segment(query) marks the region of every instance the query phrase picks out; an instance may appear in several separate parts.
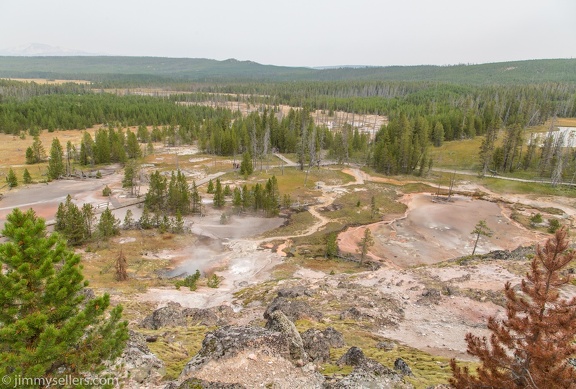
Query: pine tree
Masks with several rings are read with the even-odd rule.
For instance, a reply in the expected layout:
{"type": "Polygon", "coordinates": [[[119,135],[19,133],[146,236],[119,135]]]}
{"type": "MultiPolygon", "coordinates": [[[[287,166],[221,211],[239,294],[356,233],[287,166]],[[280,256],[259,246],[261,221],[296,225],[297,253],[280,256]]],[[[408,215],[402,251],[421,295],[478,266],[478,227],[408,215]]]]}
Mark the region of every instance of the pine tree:
{"type": "Polygon", "coordinates": [[[371,218],[374,219],[378,216],[379,209],[378,209],[375,196],[372,196],[371,199],[371,218]]]}
{"type": "Polygon", "coordinates": [[[37,163],[41,162],[46,159],[46,154],[43,145],[38,136],[34,136],[34,141],[31,147],[32,153],[32,157],[33,162],[31,163],[37,163]]]}
{"type": "Polygon", "coordinates": [[[174,221],[171,224],[172,232],[178,234],[180,234],[184,232],[184,224],[185,224],[184,220],[180,211],[177,211],[174,221]]]}
{"type": "Polygon", "coordinates": [[[114,216],[109,208],[106,208],[106,210],[102,212],[97,226],[98,236],[104,239],[114,236],[119,234],[119,225],[120,223],[118,219],[114,216]]]}
{"type": "Polygon", "coordinates": [[[120,322],[122,309],[119,305],[106,314],[111,301],[108,295],[87,300],[81,290],[88,285],[80,270],[80,257],[66,247],[65,242],[57,232],[48,237],[44,220],[37,217],[32,209],[25,213],[16,208],[8,217],[2,234],[7,240],[0,248],[0,262],[3,270],[0,274],[0,360],[0,375],[14,379],[18,376],[27,378],[77,376],[82,373],[98,371],[103,365],[102,361],[112,359],[120,354],[128,337],[126,322],[120,322]]]}
{"type": "Polygon", "coordinates": [[[12,188],[18,186],[18,180],[15,173],[11,167],[6,177],[6,181],[9,187],[12,188]]]}
{"type": "Polygon", "coordinates": [[[27,148],[25,154],[25,159],[27,164],[32,164],[36,163],[34,155],[34,152],[31,146],[27,148]]]}
{"type": "Polygon", "coordinates": [[[25,168],[23,175],[23,180],[24,184],[28,184],[32,183],[32,178],[27,168],[25,168]]]}
{"type": "Polygon", "coordinates": [[[135,160],[131,160],[126,163],[124,170],[124,176],[122,182],[122,188],[129,188],[129,192],[130,196],[134,196],[134,188],[136,184],[139,168],[138,164],[135,160]]]}
{"type": "Polygon", "coordinates": [[[54,138],[52,142],[50,153],[50,157],[48,165],[48,179],[52,180],[60,178],[65,172],[65,168],[63,160],[63,150],[58,138],[54,138]]]}
{"type": "Polygon", "coordinates": [[[240,166],[240,174],[247,176],[253,173],[253,167],[252,158],[249,152],[244,152],[242,160],[240,166]]]}
{"type": "Polygon", "coordinates": [[[367,254],[372,246],[374,245],[374,241],[371,232],[369,228],[365,228],[363,237],[358,244],[358,252],[359,252],[361,256],[360,261],[360,266],[362,266],[367,254]]]}
{"type": "Polygon", "coordinates": [[[337,238],[338,234],[335,232],[331,232],[333,233],[329,233],[326,237],[326,257],[329,258],[334,258],[338,256],[339,250],[337,242],[337,238]]]}
{"type": "Polygon", "coordinates": [[[89,235],[86,229],[86,221],[82,211],[78,207],[77,205],[73,203],[70,195],[68,195],[64,203],[60,203],[56,214],[55,227],[55,231],[60,232],[70,245],[75,246],[84,243],[89,235]]]}
{"type": "Polygon", "coordinates": [[[233,198],[232,203],[234,207],[239,212],[241,211],[242,207],[242,195],[241,190],[237,187],[235,187],[233,193],[233,198]]]}
{"type": "Polygon", "coordinates": [[[210,194],[214,193],[214,184],[211,178],[208,183],[207,189],[207,193],[210,194]]]}
{"type": "Polygon", "coordinates": [[[504,389],[523,388],[574,388],[576,381],[576,369],[569,359],[576,355],[576,297],[569,300],[561,297],[560,289],[564,286],[570,284],[572,277],[565,271],[576,256],[575,252],[569,249],[566,229],[561,229],[542,246],[537,246],[530,270],[521,284],[520,291],[516,291],[508,281],[505,286],[505,293],[507,300],[507,318],[500,322],[493,317],[488,318],[488,328],[492,333],[489,342],[486,337],[480,338],[468,332],[466,339],[468,346],[468,353],[480,359],[480,365],[475,374],[471,374],[468,368],[460,368],[454,360],[451,361],[453,376],[450,383],[457,388],[500,388],[504,389]]]}
{"type": "Polygon", "coordinates": [[[219,179],[217,179],[216,182],[216,187],[214,193],[213,203],[216,208],[221,208],[223,207],[225,203],[225,199],[221,183],[219,179]]]}
{"type": "Polygon", "coordinates": [[[84,227],[84,233],[85,239],[91,238],[93,230],[93,224],[95,217],[95,210],[92,204],[86,202],[82,207],[81,212],[82,212],[84,227]]]}
{"type": "Polygon", "coordinates": [[[485,220],[480,220],[476,225],[474,230],[470,233],[476,235],[476,237],[473,249],[472,256],[474,256],[480,237],[483,236],[489,237],[492,236],[493,232],[487,225],[485,220]]]}
{"type": "Polygon", "coordinates": [[[126,212],[125,217],[123,223],[123,228],[128,230],[132,228],[134,224],[133,214],[132,210],[128,209],[126,212]]]}
{"type": "Polygon", "coordinates": [[[191,212],[196,214],[201,212],[201,198],[198,191],[195,181],[193,181],[191,191],[191,203],[192,205],[191,212]]]}

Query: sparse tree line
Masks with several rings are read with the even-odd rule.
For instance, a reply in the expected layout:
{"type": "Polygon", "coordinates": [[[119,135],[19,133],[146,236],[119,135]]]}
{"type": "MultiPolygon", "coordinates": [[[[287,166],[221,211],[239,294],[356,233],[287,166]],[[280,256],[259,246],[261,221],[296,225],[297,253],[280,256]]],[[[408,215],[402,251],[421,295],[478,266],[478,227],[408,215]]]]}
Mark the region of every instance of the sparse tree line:
{"type": "Polygon", "coordinates": [[[574,183],[576,178],[576,152],[573,139],[569,134],[554,131],[554,119],[550,126],[550,130],[545,134],[532,133],[518,124],[506,127],[500,130],[492,128],[484,135],[479,152],[480,175],[510,173],[517,171],[534,171],[539,177],[549,179],[554,186],[562,182],[574,183]]]}
{"type": "Polygon", "coordinates": [[[120,221],[114,216],[109,208],[104,209],[97,221],[96,213],[96,209],[89,203],[84,204],[81,208],[74,204],[70,195],[68,195],[64,203],[60,203],[56,214],[54,230],[64,236],[70,245],[77,246],[85,243],[95,238],[101,240],[105,240],[120,233],[120,221]]]}

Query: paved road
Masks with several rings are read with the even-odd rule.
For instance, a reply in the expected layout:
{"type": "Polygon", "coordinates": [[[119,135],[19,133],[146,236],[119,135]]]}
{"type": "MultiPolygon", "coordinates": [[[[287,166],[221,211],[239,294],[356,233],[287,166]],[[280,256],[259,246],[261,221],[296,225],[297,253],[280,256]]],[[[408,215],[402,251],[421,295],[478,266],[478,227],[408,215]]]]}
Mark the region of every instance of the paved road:
{"type": "MultiPolygon", "coordinates": [[[[487,175],[484,177],[513,181],[529,183],[552,184],[551,180],[538,179],[540,180],[532,179],[525,179],[510,177],[495,175],[487,175]]],[[[458,170],[451,169],[437,168],[430,169],[433,171],[449,173],[455,173],[459,175],[465,175],[479,177],[479,172],[474,172],[458,170]]],[[[576,186],[576,183],[568,182],[561,182],[557,185],[576,186]]]]}

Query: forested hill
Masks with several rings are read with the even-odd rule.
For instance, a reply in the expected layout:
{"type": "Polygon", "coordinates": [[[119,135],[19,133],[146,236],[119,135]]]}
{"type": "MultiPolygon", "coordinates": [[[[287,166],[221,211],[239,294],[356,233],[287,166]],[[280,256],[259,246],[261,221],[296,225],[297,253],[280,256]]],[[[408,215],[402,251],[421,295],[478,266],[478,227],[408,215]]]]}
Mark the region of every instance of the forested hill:
{"type": "Polygon", "coordinates": [[[232,59],[221,61],[206,59],[144,57],[83,57],[0,57],[0,77],[29,78],[80,79],[98,82],[164,83],[188,81],[192,82],[293,81],[336,81],[340,80],[425,81],[448,83],[484,85],[501,84],[566,83],[576,83],[576,59],[555,59],[535,60],[469,65],[437,66],[428,65],[325,69],[264,65],[249,61],[240,61],[232,59]]]}

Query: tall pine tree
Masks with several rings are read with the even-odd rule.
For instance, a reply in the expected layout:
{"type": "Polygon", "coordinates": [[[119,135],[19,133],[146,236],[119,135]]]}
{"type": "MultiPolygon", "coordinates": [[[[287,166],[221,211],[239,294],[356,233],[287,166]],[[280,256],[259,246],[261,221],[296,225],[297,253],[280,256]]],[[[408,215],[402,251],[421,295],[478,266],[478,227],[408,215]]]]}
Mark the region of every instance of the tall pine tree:
{"type": "Polygon", "coordinates": [[[501,322],[490,316],[487,327],[492,333],[490,340],[467,334],[468,353],[480,359],[480,365],[474,375],[466,368],[461,368],[452,360],[453,377],[450,383],[457,388],[497,388],[501,389],[532,388],[574,388],[576,380],[576,369],[568,359],[576,356],[576,297],[568,300],[561,296],[560,288],[571,283],[571,276],[565,271],[576,256],[575,252],[569,248],[566,229],[561,229],[542,246],[538,246],[530,268],[518,291],[508,282],[505,286],[505,293],[507,300],[507,318],[501,322]]]}
{"type": "Polygon", "coordinates": [[[81,273],[80,257],[66,247],[66,242],[56,233],[48,236],[44,220],[37,217],[32,209],[24,213],[16,208],[8,217],[2,234],[8,241],[0,246],[0,263],[3,270],[0,274],[0,360],[0,376],[9,377],[14,383],[16,376],[30,378],[76,376],[101,369],[103,360],[113,359],[120,354],[128,337],[126,322],[121,322],[122,307],[118,306],[107,313],[110,302],[108,294],[88,301],[82,291],[88,284],[81,273]]]}

